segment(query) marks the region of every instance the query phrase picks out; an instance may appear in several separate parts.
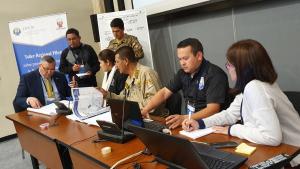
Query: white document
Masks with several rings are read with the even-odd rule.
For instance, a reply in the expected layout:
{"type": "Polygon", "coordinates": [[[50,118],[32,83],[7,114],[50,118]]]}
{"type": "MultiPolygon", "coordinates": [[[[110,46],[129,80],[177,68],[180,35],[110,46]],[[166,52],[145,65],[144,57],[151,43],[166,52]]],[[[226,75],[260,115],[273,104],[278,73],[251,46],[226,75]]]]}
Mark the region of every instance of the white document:
{"type": "MultiPolygon", "coordinates": [[[[37,109],[35,108],[28,107],[27,110],[28,111],[42,114],[50,116],[56,115],[57,114],[56,111],[57,106],[53,103],[51,103],[51,104],[43,106],[43,107],[37,109]]],[[[64,104],[68,107],[70,107],[69,102],[70,101],[65,100],[61,100],[63,101],[59,101],[64,104]]]]}
{"type": "Polygon", "coordinates": [[[88,75],[88,73],[77,73],[76,76],[80,78],[88,75]]]}
{"type": "Polygon", "coordinates": [[[80,119],[74,114],[66,116],[67,118],[72,120],[81,122],[86,123],[90,125],[92,125],[99,126],[97,122],[95,121],[97,120],[101,120],[109,122],[112,122],[111,112],[109,111],[107,112],[106,112],[102,114],[96,116],[83,120],[80,119]]]}
{"type": "Polygon", "coordinates": [[[197,139],[198,138],[209,134],[215,131],[216,130],[214,130],[211,128],[207,128],[205,129],[201,129],[195,130],[190,132],[182,130],[179,132],[180,134],[191,138],[193,139],[197,139]]]}
{"type": "Polygon", "coordinates": [[[103,97],[102,93],[95,88],[93,87],[84,87],[80,88],[72,88],[73,104],[73,112],[80,120],[84,120],[106,112],[110,111],[110,107],[103,107],[103,97]]]}

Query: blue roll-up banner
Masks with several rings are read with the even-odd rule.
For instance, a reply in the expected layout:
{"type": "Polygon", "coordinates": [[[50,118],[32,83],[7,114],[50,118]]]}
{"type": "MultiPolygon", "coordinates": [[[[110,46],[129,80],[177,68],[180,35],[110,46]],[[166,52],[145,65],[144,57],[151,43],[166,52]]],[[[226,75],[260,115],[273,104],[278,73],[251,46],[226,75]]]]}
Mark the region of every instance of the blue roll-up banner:
{"type": "Polygon", "coordinates": [[[68,46],[66,41],[65,34],[68,28],[67,24],[67,20],[66,13],[59,13],[61,14],[56,14],[44,16],[36,17],[28,19],[21,20],[9,22],[9,26],[10,34],[12,39],[14,51],[18,67],[19,73],[21,75],[34,70],[38,68],[38,65],[42,56],[46,55],[50,55],[54,57],[56,61],[56,68],[58,67],[60,60],[60,56],[62,51],[68,46]]]}

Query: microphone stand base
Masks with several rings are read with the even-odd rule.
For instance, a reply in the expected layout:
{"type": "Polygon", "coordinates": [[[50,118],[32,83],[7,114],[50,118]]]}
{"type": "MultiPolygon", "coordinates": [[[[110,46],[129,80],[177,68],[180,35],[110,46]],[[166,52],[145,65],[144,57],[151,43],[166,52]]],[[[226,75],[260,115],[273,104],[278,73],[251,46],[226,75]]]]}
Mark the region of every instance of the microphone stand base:
{"type": "Polygon", "coordinates": [[[134,138],[136,136],[132,133],[127,131],[124,131],[124,135],[113,134],[111,133],[104,132],[101,130],[100,129],[97,133],[99,138],[114,142],[123,144],[124,143],[125,143],[130,140],[134,138]]]}

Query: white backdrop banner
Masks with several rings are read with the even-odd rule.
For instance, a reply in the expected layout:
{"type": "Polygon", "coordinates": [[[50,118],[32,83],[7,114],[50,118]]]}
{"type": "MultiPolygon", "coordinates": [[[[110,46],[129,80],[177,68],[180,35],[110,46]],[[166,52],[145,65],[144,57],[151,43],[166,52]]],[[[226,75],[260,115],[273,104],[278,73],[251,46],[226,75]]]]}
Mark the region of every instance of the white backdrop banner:
{"type": "Polygon", "coordinates": [[[101,49],[104,49],[108,47],[110,40],[114,39],[113,35],[111,30],[110,23],[114,18],[120,18],[123,20],[124,24],[124,32],[128,34],[136,36],[141,44],[143,48],[144,54],[144,58],[139,61],[144,64],[153,68],[152,54],[151,49],[149,34],[148,24],[146,15],[146,11],[142,9],[138,9],[140,10],[131,10],[121,11],[109,13],[97,14],[97,18],[99,31],[100,41],[100,45],[101,49]]]}
{"type": "Polygon", "coordinates": [[[56,68],[58,67],[61,53],[68,45],[65,36],[67,28],[68,30],[66,13],[59,13],[61,14],[56,14],[44,16],[36,17],[28,19],[21,20],[9,22],[9,28],[11,37],[13,44],[14,51],[20,75],[31,71],[37,69],[41,57],[45,55],[50,55],[54,57],[56,61],[56,68]]]}

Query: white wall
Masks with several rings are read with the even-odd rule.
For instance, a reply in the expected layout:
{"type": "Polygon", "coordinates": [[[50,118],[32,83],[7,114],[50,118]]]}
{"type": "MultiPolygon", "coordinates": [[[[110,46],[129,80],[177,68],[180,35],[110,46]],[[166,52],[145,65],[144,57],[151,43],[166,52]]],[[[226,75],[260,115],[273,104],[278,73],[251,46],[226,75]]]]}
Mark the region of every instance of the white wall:
{"type": "Polygon", "coordinates": [[[177,10],[184,7],[187,7],[195,5],[209,1],[210,0],[185,0],[187,1],[179,0],[150,0],[152,1],[146,0],[133,0],[133,3],[134,9],[141,9],[145,8],[147,12],[147,15],[151,15],[165,12],[173,10],[177,10]]]}
{"type": "Polygon", "coordinates": [[[8,23],[10,21],[22,19],[55,13],[67,12],[68,26],[77,28],[79,30],[82,37],[82,42],[92,45],[97,53],[99,52],[98,44],[93,41],[92,30],[89,15],[93,13],[93,6],[91,0],[66,0],[68,1],[58,0],[2,0],[0,8],[0,35],[1,39],[0,46],[0,138],[15,133],[13,123],[5,118],[6,115],[14,113],[12,102],[16,93],[17,86],[19,82],[19,76],[10,36],[9,34],[8,23]]]}

